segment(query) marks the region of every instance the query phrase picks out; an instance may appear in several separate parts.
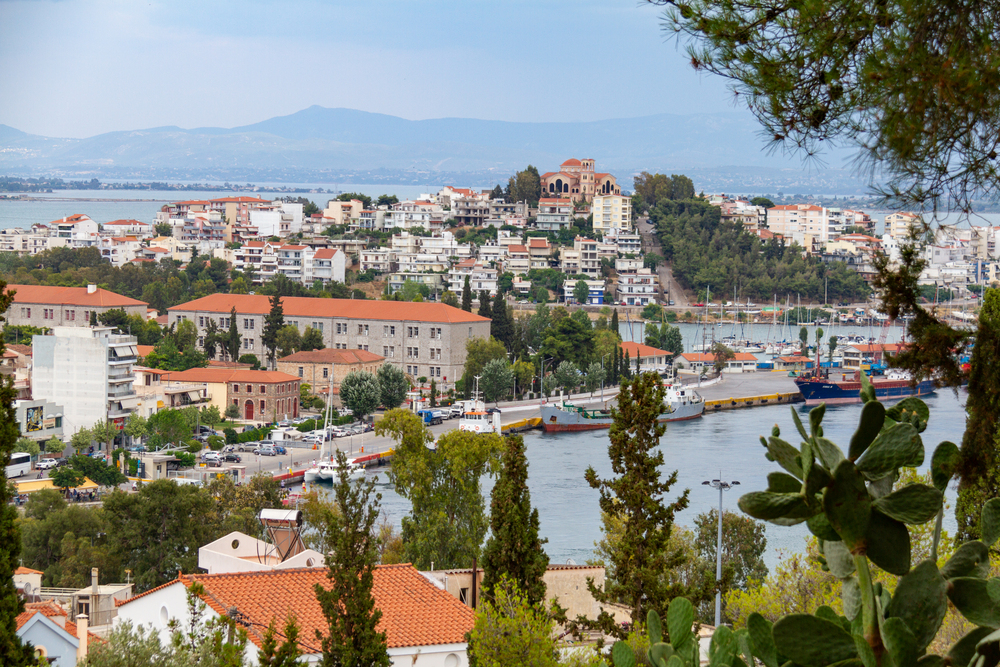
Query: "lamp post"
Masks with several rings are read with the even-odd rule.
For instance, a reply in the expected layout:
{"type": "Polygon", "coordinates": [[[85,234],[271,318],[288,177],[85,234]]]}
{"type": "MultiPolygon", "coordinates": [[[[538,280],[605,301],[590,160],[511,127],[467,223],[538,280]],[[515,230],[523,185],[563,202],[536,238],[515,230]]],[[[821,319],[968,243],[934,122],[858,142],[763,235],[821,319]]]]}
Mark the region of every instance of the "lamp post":
{"type": "Polygon", "coordinates": [[[602,372],[601,393],[601,401],[603,405],[604,399],[604,388],[605,384],[604,371],[604,359],[612,353],[609,353],[602,356],[601,363],[602,372]]]}
{"type": "Polygon", "coordinates": [[[740,485],[739,481],[726,482],[719,479],[714,479],[710,481],[703,481],[702,484],[719,490],[718,528],[717,547],[717,559],[716,580],[717,588],[715,604],[715,626],[718,627],[721,621],[721,601],[722,547],[722,524],[723,502],[723,492],[728,490],[734,486],[740,485]]]}
{"type": "Polygon", "coordinates": [[[544,387],[544,368],[546,362],[553,358],[546,359],[543,357],[541,362],[540,373],[540,412],[543,406],[545,396],[544,387]]]}

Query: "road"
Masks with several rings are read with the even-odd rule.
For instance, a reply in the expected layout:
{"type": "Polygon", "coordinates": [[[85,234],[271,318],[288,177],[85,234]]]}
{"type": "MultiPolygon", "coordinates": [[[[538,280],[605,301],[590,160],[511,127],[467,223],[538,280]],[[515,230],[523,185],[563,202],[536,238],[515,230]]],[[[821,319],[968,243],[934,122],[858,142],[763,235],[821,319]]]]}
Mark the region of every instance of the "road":
{"type": "MultiPolygon", "coordinates": [[[[674,280],[671,267],[669,262],[665,262],[657,268],[660,285],[664,295],[664,303],[671,298],[674,302],[674,308],[683,309],[690,307],[690,301],[682,288],[678,286],[674,280]]],[[[664,256],[658,237],[653,233],[654,227],[647,217],[642,217],[637,220],[637,227],[643,240],[643,246],[650,249],[649,251],[664,256]]]]}

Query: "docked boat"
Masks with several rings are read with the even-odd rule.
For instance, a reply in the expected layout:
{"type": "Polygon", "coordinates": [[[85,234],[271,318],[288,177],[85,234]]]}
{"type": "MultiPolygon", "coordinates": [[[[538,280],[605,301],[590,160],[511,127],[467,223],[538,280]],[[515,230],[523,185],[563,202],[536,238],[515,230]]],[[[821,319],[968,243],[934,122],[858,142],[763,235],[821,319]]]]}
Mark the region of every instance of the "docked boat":
{"type": "MultiPolygon", "coordinates": [[[[805,400],[806,406],[814,406],[821,403],[834,404],[860,403],[861,383],[859,373],[855,372],[849,380],[847,375],[843,375],[841,380],[835,380],[826,375],[796,377],[794,381],[805,400]]],[[[892,401],[914,396],[923,396],[936,392],[936,384],[929,378],[915,384],[909,374],[900,372],[891,372],[883,377],[872,377],[868,380],[875,389],[876,397],[881,401],[892,401]]]]}
{"type": "Polygon", "coordinates": [[[459,420],[459,430],[477,433],[489,433],[502,434],[501,419],[501,411],[496,408],[487,409],[485,403],[481,398],[478,388],[479,377],[477,375],[475,388],[472,399],[465,402],[465,406],[459,420]]]}
{"type": "MultiPolygon", "coordinates": [[[[331,461],[319,461],[317,468],[317,472],[318,480],[334,482],[339,478],[340,469],[335,460],[331,461]]],[[[365,469],[358,464],[352,461],[348,461],[348,477],[352,480],[360,479],[365,477],[365,469]]]]}
{"type": "MultiPolygon", "coordinates": [[[[579,431],[609,428],[612,422],[611,412],[607,410],[590,410],[565,402],[560,405],[545,405],[541,407],[542,429],[547,432],[579,431]]],[[[667,385],[664,402],[666,408],[657,419],[660,423],[693,419],[703,415],[705,407],[704,399],[695,391],[682,385],[667,385]]]]}

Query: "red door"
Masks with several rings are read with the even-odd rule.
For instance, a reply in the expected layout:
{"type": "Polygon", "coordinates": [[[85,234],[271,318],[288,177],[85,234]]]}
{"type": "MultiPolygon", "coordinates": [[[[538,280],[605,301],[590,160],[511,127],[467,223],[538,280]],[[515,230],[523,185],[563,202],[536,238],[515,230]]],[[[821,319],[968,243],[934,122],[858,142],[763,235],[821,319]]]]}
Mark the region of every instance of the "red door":
{"type": "Polygon", "coordinates": [[[247,400],[245,403],[245,420],[254,420],[254,407],[253,400],[247,400]]]}

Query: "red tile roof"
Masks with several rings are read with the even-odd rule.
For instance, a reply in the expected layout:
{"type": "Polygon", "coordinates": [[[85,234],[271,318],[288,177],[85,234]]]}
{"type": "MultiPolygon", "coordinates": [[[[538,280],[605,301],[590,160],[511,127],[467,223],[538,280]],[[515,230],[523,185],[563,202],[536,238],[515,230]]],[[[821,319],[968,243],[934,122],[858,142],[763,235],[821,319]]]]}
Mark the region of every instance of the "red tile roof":
{"type": "Polygon", "coordinates": [[[132,219],[119,219],[111,222],[103,223],[103,226],[115,225],[116,226],[130,226],[141,225],[150,226],[150,223],[147,223],[132,219]]]}
{"type": "Polygon", "coordinates": [[[153,351],[155,346],[151,345],[136,345],[137,353],[138,358],[144,358],[153,351]]]}
{"type": "Polygon", "coordinates": [[[14,304],[40,304],[73,306],[110,307],[137,306],[149,306],[144,302],[129,298],[101,288],[92,293],[88,293],[88,287],[72,287],[10,284],[6,288],[17,291],[14,297],[14,304]]]}
{"type": "Polygon", "coordinates": [[[525,245],[515,245],[517,244],[508,246],[508,253],[526,253],[529,251],[525,245]]]}
{"type": "Polygon", "coordinates": [[[637,353],[642,357],[647,357],[668,355],[672,355],[672,353],[643,344],[627,341],[621,343],[620,346],[624,353],[627,351],[633,361],[636,357],[637,353]]]}
{"type": "Polygon", "coordinates": [[[238,196],[232,197],[219,198],[211,200],[214,203],[258,203],[271,204],[271,202],[260,197],[242,196],[238,196]]]}
{"type": "Polygon", "coordinates": [[[74,214],[63,218],[52,221],[46,224],[52,225],[67,224],[73,224],[91,219],[85,214],[74,214]]]}
{"type": "Polygon", "coordinates": [[[22,566],[19,566],[14,573],[15,575],[34,574],[43,574],[43,572],[22,566]]]}
{"type": "Polygon", "coordinates": [[[369,351],[357,349],[341,349],[325,348],[320,350],[302,351],[280,358],[278,362],[313,363],[326,363],[350,365],[351,364],[380,362],[384,361],[384,357],[369,351]]]}
{"type": "Polygon", "coordinates": [[[324,248],[316,251],[314,255],[314,259],[333,259],[335,255],[340,251],[337,249],[324,248]]]}
{"type": "Polygon", "coordinates": [[[241,363],[237,361],[226,361],[214,359],[208,360],[208,367],[221,368],[251,368],[253,364],[245,363],[241,363]]]}
{"type": "Polygon", "coordinates": [[[548,239],[544,238],[539,238],[535,237],[529,239],[529,247],[534,248],[546,248],[550,247],[548,239]]]}
{"type": "MultiPolygon", "coordinates": [[[[305,297],[285,297],[281,300],[285,317],[336,317],[354,319],[405,321],[435,323],[465,323],[488,322],[488,319],[445,304],[375,300],[332,299],[305,297]]],[[[179,312],[211,312],[228,314],[234,306],[238,314],[267,314],[270,310],[269,298],[263,295],[215,294],[171,307],[168,311],[179,312]]]]}
{"type": "Polygon", "coordinates": [[[253,370],[242,368],[223,368],[207,367],[205,368],[194,368],[184,371],[172,372],[163,376],[163,381],[182,382],[223,383],[234,382],[258,384],[274,384],[301,380],[296,376],[277,371],[253,370]]]}
{"type": "MultiPolygon", "coordinates": [[[[58,625],[62,626],[68,634],[74,637],[78,637],[78,629],[76,624],[68,620],[66,611],[61,608],[58,604],[52,601],[47,601],[36,603],[25,603],[25,611],[16,617],[16,626],[18,630],[25,625],[35,614],[41,614],[50,618],[54,618],[63,617],[63,620],[56,621],[58,625]]],[[[104,642],[104,639],[88,631],[88,643],[95,641],[104,642]]]]}
{"type": "MultiPolygon", "coordinates": [[[[280,623],[293,612],[300,627],[300,649],[307,655],[321,652],[315,632],[327,633],[329,627],[314,593],[316,584],[328,587],[327,567],[314,567],[255,572],[183,575],[180,580],[186,587],[197,581],[205,588],[202,598],[217,614],[225,615],[230,607],[236,607],[248,624],[248,636],[255,645],[261,646],[264,631],[273,619],[280,623]]],[[[395,648],[460,643],[465,644],[465,635],[473,626],[475,615],[473,610],[446,592],[433,585],[410,564],[377,566],[374,570],[373,595],[377,608],[383,613],[377,628],[386,633],[388,648],[395,648]]],[[[117,605],[122,606],[163,587],[162,586],[117,605]]]]}
{"type": "MultiPolygon", "coordinates": [[[[685,361],[694,362],[694,361],[710,363],[714,363],[715,359],[715,355],[707,353],[687,353],[680,355],[685,361]]],[[[730,361],[752,361],[756,363],[757,359],[753,354],[736,352],[733,359],[730,361]]]]}
{"type": "Polygon", "coordinates": [[[574,158],[570,158],[562,163],[560,166],[581,166],[581,161],[574,158]]]}

